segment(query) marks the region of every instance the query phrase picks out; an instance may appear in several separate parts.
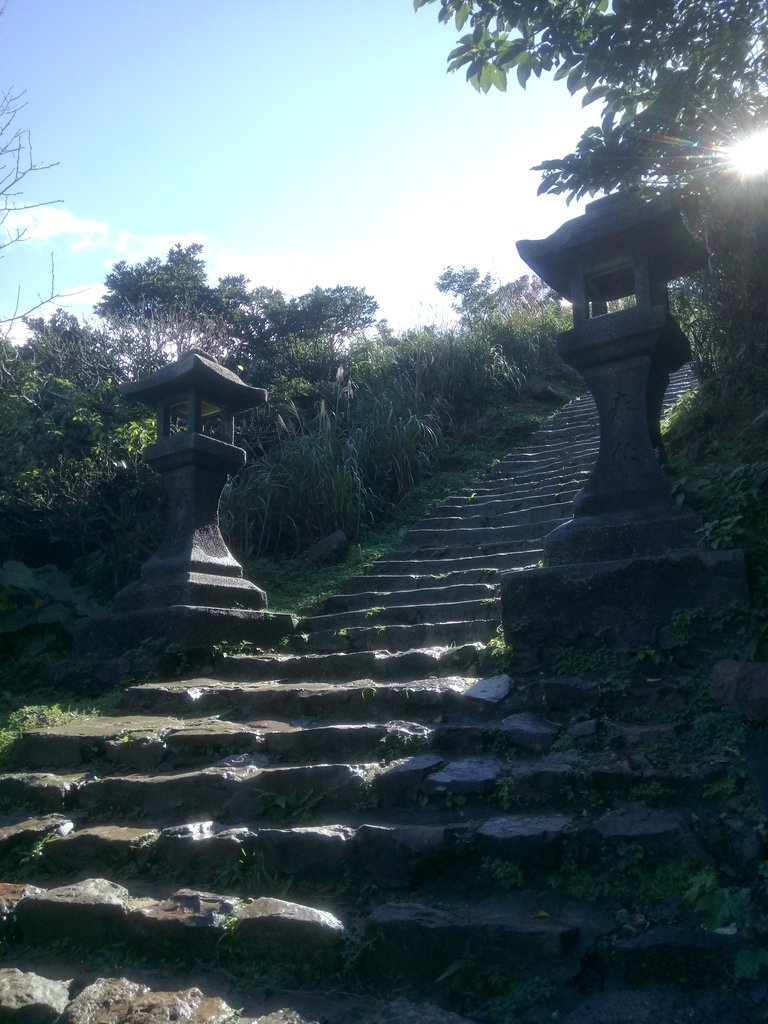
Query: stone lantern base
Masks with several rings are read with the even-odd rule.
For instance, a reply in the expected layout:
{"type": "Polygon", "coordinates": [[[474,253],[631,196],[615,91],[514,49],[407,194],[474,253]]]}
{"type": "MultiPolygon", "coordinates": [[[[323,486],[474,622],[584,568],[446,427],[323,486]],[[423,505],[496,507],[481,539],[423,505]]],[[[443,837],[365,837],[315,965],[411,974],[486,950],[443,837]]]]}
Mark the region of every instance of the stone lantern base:
{"type": "Polygon", "coordinates": [[[679,611],[701,611],[705,618],[715,616],[731,606],[746,609],[749,605],[744,559],[741,551],[708,551],[688,548],[653,557],[636,557],[619,560],[553,566],[505,573],[501,581],[502,620],[506,643],[526,659],[551,668],[559,650],[570,647],[589,651],[601,646],[619,652],[635,652],[644,648],[669,649],[674,645],[673,627],[679,611]]]}

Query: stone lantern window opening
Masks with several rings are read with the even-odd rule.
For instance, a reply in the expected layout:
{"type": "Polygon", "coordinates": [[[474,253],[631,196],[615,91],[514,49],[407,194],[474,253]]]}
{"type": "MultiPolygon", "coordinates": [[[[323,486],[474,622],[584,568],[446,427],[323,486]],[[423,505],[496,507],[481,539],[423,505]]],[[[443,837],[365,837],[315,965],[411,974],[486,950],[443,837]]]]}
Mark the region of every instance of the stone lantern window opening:
{"type": "Polygon", "coordinates": [[[176,396],[159,404],[157,412],[158,430],[158,440],[184,433],[199,433],[232,444],[234,440],[234,415],[225,405],[201,397],[196,393],[184,396],[176,396]]]}

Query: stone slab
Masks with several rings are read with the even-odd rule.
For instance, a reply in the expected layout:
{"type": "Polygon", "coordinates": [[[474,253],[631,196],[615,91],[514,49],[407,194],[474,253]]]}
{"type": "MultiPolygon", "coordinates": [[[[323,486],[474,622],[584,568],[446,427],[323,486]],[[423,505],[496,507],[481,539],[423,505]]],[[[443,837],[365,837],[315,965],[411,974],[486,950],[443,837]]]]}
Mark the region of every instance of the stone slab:
{"type": "Polygon", "coordinates": [[[675,613],[681,610],[701,610],[705,616],[717,615],[732,606],[747,608],[749,603],[743,554],[738,551],[700,551],[690,550],[658,557],[544,567],[502,575],[502,620],[507,644],[533,653],[543,665],[549,664],[560,647],[579,646],[595,647],[595,642],[617,650],[632,651],[647,647],[668,649],[672,642],[671,629],[675,613]]]}
{"type": "Polygon", "coordinates": [[[67,982],[51,980],[31,972],[23,972],[15,968],[0,969],[0,1020],[7,1024],[55,1024],[69,1002],[69,986],[67,982]]]}

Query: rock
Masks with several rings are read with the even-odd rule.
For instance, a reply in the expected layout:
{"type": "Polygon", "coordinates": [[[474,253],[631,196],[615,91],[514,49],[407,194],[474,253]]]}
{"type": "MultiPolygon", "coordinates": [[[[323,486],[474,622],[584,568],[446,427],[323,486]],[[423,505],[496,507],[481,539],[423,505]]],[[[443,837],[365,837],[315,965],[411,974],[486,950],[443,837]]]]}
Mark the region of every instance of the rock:
{"type": "Polygon", "coordinates": [[[0,939],[9,939],[13,931],[15,920],[15,909],[19,902],[29,896],[44,893],[43,889],[32,885],[0,882],[0,939]]]}
{"type": "Polygon", "coordinates": [[[468,1019],[430,1004],[411,1002],[405,999],[401,998],[393,1001],[380,1011],[379,1015],[374,1018],[371,1024],[472,1024],[468,1019]]]}
{"type": "Polygon", "coordinates": [[[501,723],[500,731],[504,738],[523,750],[533,753],[545,753],[549,751],[557,735],[557,728],[546,722],[537,716],[529,712],[522,712],[505,717],[501,723]]]}
{"type": "Polygon", "coordinates": [[[237,909],[234,930],[234,940],[238,949],[257,956],[290,962],[299,956],[305,964],[310,961],[317,966],[335,964],[340,958],[344,929],[342,922],[329,912],[277,899],[261,897],[237,909]]]}
{"type": "Polygon", "coordinates": [[[768,663],[730,660],[721,660],[713,666],[710,692],[713,699],[726,706],[729,710],[754,722],[766,722],[768,718],[768,663]]]}
{"type": "Polygon", "coordinates": [[[422,792],[428,795],[448,794],[455,795],[485,795],[493,793],[504,766],[498,758],[481,756],[448,762],[443,768],[428,775],[421,785],[422,792]]]}
{"type": "Polygon", "coordinates": [[[415,756],[396,760],[392,762],[373,779],[372,786],[375,792],[383,794],[389,799],[396,798],[406,793],[410,795],[417,791],[421,783],[430,772],[445,764],[444,760],[434,755],[415,755],[415,756]]]}
{"type": "Polygon", "coordinates": [[[685,830],[682,815],[673,811],[657,810],[645,807],[626,811],[610,811],[595,821],[587,836],[591,834],[597,838],[597,846],[605,846],[609,853],[627,843],[639,845],[649,857],[673,856],[691,852],[691,837],[685,830]]]}
{"type": "Polygon", "coordinates": [[[128,890],[103,878],[93,878],[27,896],[16,905],[17,926],[24,941],[34,945],[47,944],[53,940],[69,942],[76,946],[101,946],[119,942],[122,936],[126,910],[125,904],[129,896],[128,890]]]}
{"type": "Polygon", "coordinates": [[[161,902],[133,900],[127,922],[127,932],[129,941],[141,949],[168,950],[175,954],[187,953],[194,958],[206,957],[214,954],[219,943],[225,936],[227,923],[235,909],[237,898],[189,889],[180,889],[161,902]]]}
{"type": "Polygon", "coordinates": [[[379,980],[390,975],[398,978],[433,983],[451,964],[463,957],[468,935],[468,928],[465,916],[435,907],[417,903],[391,903],[375,907],[368,922],[368,935],[373,942],[363,961],[362,967],[365,973],[379,980]]]}
{"type": "Polygon", "coordinates": [[[349,539],[343,530],[337,530],[303,551],[299,556],[301,561],[309,565],[323,566],[337,564],[343,561],[349,549],[349,539]]]}
{"type": "Polygon", "coordinates": [[[665,1024],[679,1021],[691,1024],[748,1024],[752,1019],[734,996],[718,991],[706,991],[688,992],[670,986],[644,988],[638,991],[628,990],[614,990],[596,993],[586,998],[578,1007],[561,1018],[561,1024],[659,1024],[665,1024]]]}
{"type": "Polygon", "coordinates": [[[199,989],[195,988],[174,992],[151,992],[147,987],[122,979],[97,979],[73,1000],[61,1018],[59,1024],[126,1024],[223,1024],[234,1017],[235,1011],[220,999],[205,997],[199,989]]]}
{"type": "Polygon", "coordinates": [[[304,878],[313,874],[325,881],[342,879],[347,868],[348,853],[354,830],[342,824],[312,827],[298,827],[290,829],[259,829],[255,835],[253,848],[257,856],[261,858],[266,872],[292,878],[304,878]]]}
{"type": "Polygon", "coordinates": [[[72,821],[57,813],[36,818],[11,819],[7,818],[0,819],[0,861],[13,866],[35,849],[41,850],[41,842],[48,837],[65,836],[74,828],[72,821]]]}
{"type": "Polygon", "coordinates": [[[15,968],[0,969],[0,1020],[7,1024],[53,1024],[58,1018],[69,1002],[69,986],[67,982],[49,980],[34,973],[23,972],[15,968]]]}
{"type": "Polygon", "coordinates": [[[597,719],[588,719],[572,724],[566,731],[567,735],[574,739],[583,739],[590,738],[596,735],[599,723],[597,719]]]}
{"type": "Polygon", "coordinates": [[[486,703],[499,703],[507,697],[511,689],[511,679],[507,674],[483,678],[467,689],[465,695],[470,699],[486,703]]]}
{"type": "Polygon", "coordinates": [[[733,977],[733,959],[742,942],[737,937],[706,932],[690,928],[667,926],[656,926],[639,935],[619,942],[614,949],[612,968],[619,976],[631,985],[676,983],[696,987],[705,979],[710,983],[719,981],[725,984],[733,977]]]}
{"type": "Polygon", "coordinates": [[[125,1021],[129,1008],[135,999],[149,991],[148,987],[122,978],[107,979],[99,978],[84,988],[68,1006],[59,1024],[98,1024],[102,1021],[125,1021]]]}
{"type": "Polygon", "coordinates": [[[569,815],[554,814],[550,815],[513,815],[494,818],[485,822],[477,831],[477,844],[479,852],[490,857],[507,859],[520,866],[547,867],[555,866],[559,862],[564,836],[575,819],[569,815]]]}
{"type": "Polygon", "coordinates": [[[441,826],[404,825],[392,827],[364,824],[358,828],[353,845],[353,863],[356,874],[365,884],[374,884],[389,887],[408,887],[440,858],[447,856],[446,829],[441,826]]]}

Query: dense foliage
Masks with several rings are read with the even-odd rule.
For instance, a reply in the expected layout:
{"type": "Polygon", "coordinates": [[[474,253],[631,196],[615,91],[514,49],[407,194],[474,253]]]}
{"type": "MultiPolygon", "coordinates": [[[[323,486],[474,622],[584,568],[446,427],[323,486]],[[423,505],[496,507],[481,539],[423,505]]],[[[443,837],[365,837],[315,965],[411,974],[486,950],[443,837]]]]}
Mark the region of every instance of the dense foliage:
{"type": "MultiPolygon", "coordinates": [[[[398,337],[372,323],[377,303],[360,288],[340,286],[289,298],[276,291],[251,288],[243,276],[208,285],[201,248],[196,246],[171,248],[166,259],[116,265],[106,279],[107,292],[96,308],[100,318],[86,325],[61,310],[47,320],[28,320],[28,338],[22,347],[0,341],[0,435],[4,441],[0,470],[0,552],[33,567],[52,563],[90,585],[103,601],[136,575],[139,565],[154,550],[163,521],[163,499],[156,479],[140,459],[154,432],[151,411],[125,402],[117,389],[121,381],[147,374],[193,344],[203,346],[253,384],[270,389],[270,402],[238,422],[238,440],[249,452],[248,466],[227,487],[221,516],[230,544],[244,562],[263,555],[292,555],[340,527],[354,540],[369,525],[388,516],[414,483],[431,472],[446,445],[486,414],[490,406],[513,402],[528,381],[558,373],[553,338],[568,318],[556,302],[548,298],[530,308],[512,291],[497,290],[485,279],[482,304],[464,313],[453,330],[425,329],[398,337]]],[[[461,271],[469,279],[480,279],[478,271],[461,271]]]]}
{"type": "Polygon", "coordinates": [[[416,9],[438,2],[440,22],[454,21],[457,31],[469,27],[449,56],[449,69],[465,68],[468,79],[479,89],[504,88],[512,71],[523,88],[531,75],[553,72],[556,79],[564,79],[571,94],[583,92],[584,102],[601,104],[600,123],[586,130],[574,153],[542,162],[542,191],[580,195],[643,180],[682,183],[688,192],[701,189],[726,144],[764,124],[768,118],[768,7],[760,0],[601,0],[413,0],[416,9]]]}

